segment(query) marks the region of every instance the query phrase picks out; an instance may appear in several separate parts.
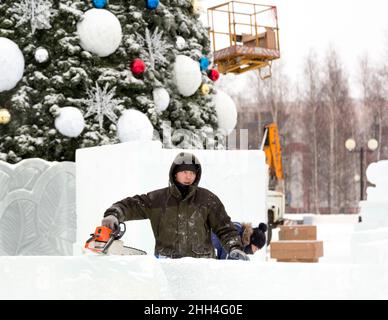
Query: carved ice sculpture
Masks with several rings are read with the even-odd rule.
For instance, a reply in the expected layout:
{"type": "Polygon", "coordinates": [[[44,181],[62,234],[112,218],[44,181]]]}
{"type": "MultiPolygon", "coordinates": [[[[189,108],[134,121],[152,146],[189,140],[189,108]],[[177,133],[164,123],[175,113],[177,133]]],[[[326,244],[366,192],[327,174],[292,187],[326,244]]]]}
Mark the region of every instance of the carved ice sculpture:
{"type": "Polygon", "coordinates": [[[13,166],[0,160],[0,255],[7,255],[11,256],[18,255],[73,255],[73,244],[76,239],[76,214],[75,191],[75,163],[69,162],[47,162],[41,159],[27,159],[13,166]]]}
{"type": "Polygon", "coordinates": [[[367,200],[369,201],[384,202],[388,202],[387,192],[388,188],[388,160],[384,160],[376,163],[371,163],[366,170],[366,174],[369,182],[375,184],[375,187],[367,187],[367,200]]]}
{"type": "Polygon", "coordinates": [[[384,227],[388,228],[388,199],[387,195],[388,181],[388,161],[385,160],[370,164],[366,171],[366,174],[369,182],[373,183],[376,187],[367,187],[367,200],[360,203],[361,210],[360,213],[362,217],[363,224],[361,224],[361,228],[368,229],[380,228],[384,227]]]}
{"type": "Polygon", "coordinates": [[[366,174],[369,182],[373,183],[376,187],[367,187],[367,201],[360,201],[360,214],[362,218],[362,223],[357,224],[351,237],[351,249],[352,259],[354,263],[363,263],[388,264],[388,199],[387,195],[388,181],[388,161],[384,160],[376,163],[372,163],[367,169],[366,174]]]}

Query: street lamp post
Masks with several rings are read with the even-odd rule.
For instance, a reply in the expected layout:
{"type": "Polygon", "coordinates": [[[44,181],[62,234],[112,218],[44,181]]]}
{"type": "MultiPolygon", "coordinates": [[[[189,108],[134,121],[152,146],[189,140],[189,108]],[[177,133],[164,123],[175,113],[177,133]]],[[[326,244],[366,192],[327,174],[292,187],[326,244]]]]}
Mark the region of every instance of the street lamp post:
{"type": "Polygon", "coordinates": [[[365,184],[366,184],[364,179],[365,175],[365,166],[366,152],[371,152],[376,151],[379,145],[378,141],[375,139],[370,139],[367,144],[367,148],[363,146],[357,149],[357,145],[355,140],[353,139],[348,139],[345,143],[345,145],[346,149],[350,152],[355,152],[360,153],[360,174],[359,178],[360,184],[360,199],[361,201],[365,200],[365,184]]]}

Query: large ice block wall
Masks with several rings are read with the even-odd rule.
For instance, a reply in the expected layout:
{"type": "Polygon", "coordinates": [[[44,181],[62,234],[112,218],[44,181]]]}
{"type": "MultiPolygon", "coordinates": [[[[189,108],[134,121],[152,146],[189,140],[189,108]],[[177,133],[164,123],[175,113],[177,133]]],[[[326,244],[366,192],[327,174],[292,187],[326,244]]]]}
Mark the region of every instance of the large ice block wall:
{"type": "Polygon", "coordinates": [[[75,164],[71,162],[48,162],[41,159],[28,159],[13,165],[0,161],[0,255],[73,255],[73,244],[76,238],[75,174],[75,164]]]}
{"type": "MultiPolygon", "coordinates": [[[[266,221],[266,197],[268,181],[267,166],[265,162],[265,154],[261,151],[240,151],[197,150],[163,149],[160,142],[134,142],[77,150],[76,159],[77,175],[77,249],[79,249],[88,237],[101,222],[104,211],[115,202],[129,196],[145,193],[168,186],[168,175],[170,167],[176,155],[181,151],[192,152],[199,158],[203,168],[203,172],[200,186],[208,189],[215,193],[223,202],[228,213],[234,221],[251,222],[255,224],[266,221]]],[[[123,239],[126,244],[146,250],[148,254],[153,254],[154,246],[154,239],[150,224],[148,220],[142,221],[132,221],[127,223],[127,232],[123,239]]]]}

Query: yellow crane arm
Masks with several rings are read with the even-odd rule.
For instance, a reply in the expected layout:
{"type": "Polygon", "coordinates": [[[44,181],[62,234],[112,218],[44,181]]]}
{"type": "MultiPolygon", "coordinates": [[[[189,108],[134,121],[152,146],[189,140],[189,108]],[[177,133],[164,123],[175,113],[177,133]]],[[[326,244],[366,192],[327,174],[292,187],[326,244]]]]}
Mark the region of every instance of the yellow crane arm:
{"type": "Polygon", "coordinates": [[[270,171],[270,175],[276,177],[278,181],[279,181],[284,179],[282,163],[282,159],[280,142],[277,125],[274,122],[265,126],[265,129],[263,143],[263,149],[265,153],[266,157],[266,161],[269,167],[270,171]]]}

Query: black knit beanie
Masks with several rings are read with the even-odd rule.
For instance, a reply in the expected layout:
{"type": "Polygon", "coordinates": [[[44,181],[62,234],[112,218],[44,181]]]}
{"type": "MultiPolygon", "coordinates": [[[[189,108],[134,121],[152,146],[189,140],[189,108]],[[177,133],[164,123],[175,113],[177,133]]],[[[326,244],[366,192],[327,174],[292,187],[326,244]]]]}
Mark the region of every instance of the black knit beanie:
{"type": "Polygon", "coordinates": [[[177,165],[174,170],[174,175],[179,172],[186,171],[191,171],[195,173],[199,172],[198,171],[198,165],[194,164],[179,164],[181,165],[177,165]]]}
{"type": "Polygon", "coordinates": [[[267,225],[263,223],[261,223],[260,222],[259,227],[253,229],[253,232],[250,239],[251,243],[258,247],[260,249],[264,246],[266,242],[266,238],[265,233],[267,230],[267,225]]]}

